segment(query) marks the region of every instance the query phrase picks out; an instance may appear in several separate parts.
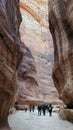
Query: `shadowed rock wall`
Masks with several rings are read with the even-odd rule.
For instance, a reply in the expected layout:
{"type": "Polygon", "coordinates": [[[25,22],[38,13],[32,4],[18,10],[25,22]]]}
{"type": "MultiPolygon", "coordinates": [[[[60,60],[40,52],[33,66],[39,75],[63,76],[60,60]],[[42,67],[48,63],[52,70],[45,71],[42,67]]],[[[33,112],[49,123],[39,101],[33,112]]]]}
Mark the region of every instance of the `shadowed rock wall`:
{"type": "Polygon", "coordinates": [[[22,53],[20,49],[20,42],[21,44],[19,33],[19,26],[21,21],[21,17],[19,7],[19,0],[0,0],[0,130],[3,129],[3,130],[6,129],[8,130],[9,128],[7,119],[9,112],[10,107],[12,106],[15,100],[15,96],[17,89],[17,78],[16,69],[17,69],[20,62],[22,58],[22,53]]]}
{"type": "Polygon", "coordinates": [[[19,65],[18,74],[18,87],[19,85],[18,90],[18,96],[17,100],[19,104],[22,104],[26,102],[27,103],[28,103],[27,100],[31,101],[31,103],[33,99],[34,100],[38,98],[38,84],[36,78],[36,71],[34,59],[31,52],[28,47],[25,46],[23,42],[21,45],[21,46],[23,53],[23,58],[21,64],[19,65]]]}
{"type": "Polygon", "coordinates": [[[73,108],[73,1],[71,0],[70,1],[66,0],[53,0],[55,1],[51,1],[49,8],[49,25],[50,23],[49,27],[52,34],[54,45],[54,60],[55,60],[53,73],[53,77],[55,86],[57,89],[59,93],[60,99],[62,99],[69,108],[73,108]]]}

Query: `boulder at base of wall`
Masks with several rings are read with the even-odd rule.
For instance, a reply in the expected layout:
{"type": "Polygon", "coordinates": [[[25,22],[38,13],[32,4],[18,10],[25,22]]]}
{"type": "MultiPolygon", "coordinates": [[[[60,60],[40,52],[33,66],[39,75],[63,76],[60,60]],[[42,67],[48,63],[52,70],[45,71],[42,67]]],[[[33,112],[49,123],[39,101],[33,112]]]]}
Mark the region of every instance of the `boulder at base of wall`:
{"type": "Polygon", "coordinates": [[[63,109],[65,108],[59,110],[59,115],[63,120],[67,120],[72,122],[73,124],[73,109],[63,109]]]}

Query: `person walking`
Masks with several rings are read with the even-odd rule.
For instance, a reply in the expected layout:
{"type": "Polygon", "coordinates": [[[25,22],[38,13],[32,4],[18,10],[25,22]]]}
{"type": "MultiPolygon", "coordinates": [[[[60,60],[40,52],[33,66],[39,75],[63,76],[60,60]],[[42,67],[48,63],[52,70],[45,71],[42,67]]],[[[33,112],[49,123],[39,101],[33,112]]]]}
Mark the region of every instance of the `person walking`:
{"type": "Polygon", "coordinates": [[[29,108],[30,113],[31,112],[32,106],[30,103],[29,108]]]}
{"type": "Polygon", "coordinates": [[[51,117],[52,115],[52,111],[53,107],[51,103],[48,108],[49,114],[51,117]]]}
{"type": "Polygon", "coordinates": [[[34,113],[35,106],[36,105],[32,105],[32,110],[34,113]]]}
{"type": "Polygon", "coordinates": [[[43,115],[47,114],[46,113],[46,105],[44,105],[46,104],[42,105],[43,115]]]}
{"type": "Polygon", "coordinates": [[[38,115],[41,115],[41,105],[38,105],[38,115]]]}

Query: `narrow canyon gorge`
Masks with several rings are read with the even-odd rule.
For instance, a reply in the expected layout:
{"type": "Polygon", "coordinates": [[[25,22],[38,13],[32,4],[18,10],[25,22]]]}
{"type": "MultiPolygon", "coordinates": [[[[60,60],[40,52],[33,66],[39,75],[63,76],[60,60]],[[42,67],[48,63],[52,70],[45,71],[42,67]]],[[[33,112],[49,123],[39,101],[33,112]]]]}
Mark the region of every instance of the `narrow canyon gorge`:
{"type": "Polygon", "coordinates": [[[66,109],[64,109],[60,110],[60,116],[64,119],[66,119],[72,122],[73,122],[73,86],[72,88],[73,82],[72,66],[73,62],[73,53],[72,45],[73,39],[73,18],[72,20],[73,14],[73,1],[63,0],[19,0],[0,0],[0,130],[10,130],[10,128],[8,122],[8,117],[10,108],[12,108],[16,102],[19,104],[27,104],[32,103],[36,104],[43,103],[50,103],[60,105],[64,104],[66,105],[66,109]]]}
{"type": "MultiPolygon", "coordinates": [[[[51,35],[49,30],[48,19],[48,1],[41,1],[43,2],[30,0],[26,1],[22,0],[20,2],[20,9],[22,16],[22,20],[20,28],[21,38],[21,39],[30,50],[33,57],[34,65],[36,70],[35,73],[34,77],[36,85],[35,83],[34,85],[34,79],[32,82],[33,74],[31,70],[28,75],[28,67],[32,70],[33,69],[33,65],[32,61],[30,66],[30,56],[28,56],[28,60],[26,59],[27,61],[22,61],[24,65],[23,69],[24,69],[23,73],[24,73],[24,77],[25,77],[23,81],[23,85],[20,85],[19,88],[19,95],[22,95],[21,99],[19,96],[19,100],[22,102],[29,100],[30,101],[36,102],[40,101],[57,103],[61,101],[58,98],[58,94],[54,86],[52,78],[52,70],[54,61],[53,48],[53,43],[51,35]],[[23,89],[25,89],[23,95],[23,89]],[[24,72],[25,70],[26,72],[25,74],[24,72]],[[28,62],[29,59],[29,64],[28,62]],[[30,77],[30,82],[29,80],[30,77]],[[26,62],[26,64],[24,63],[26,62]]],[[[25,55],[25,58],[27,58],[27,55],[25,55]]]]}

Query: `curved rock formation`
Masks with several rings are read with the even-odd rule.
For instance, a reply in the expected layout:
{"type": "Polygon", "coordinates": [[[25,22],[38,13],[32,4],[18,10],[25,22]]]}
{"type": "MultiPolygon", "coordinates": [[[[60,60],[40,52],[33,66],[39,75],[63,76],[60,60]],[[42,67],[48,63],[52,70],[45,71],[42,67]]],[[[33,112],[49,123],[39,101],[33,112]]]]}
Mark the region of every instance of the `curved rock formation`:
{"type": "Polygon", "coordinates": [[[48,3],[48,0],[41,0],[43,1],[37,0],[38,1],[31,0],[25,1],[27,0],[20,0],[20,7],[25,10],[30,14],[32,15],[35,20],[39,23],[40,23],[40,25],[47,28],[48,30],[48,5],[47,7],[48,3]]]}
{"type": "Polygon", "coordinates": [[[50,26],[49,27],[52,34],[54,45],[54,53],[55,57],[54,58],[55,62],[54,66],[53,75],[54,83],[59,93],[60,97],[60,99],[62,99],[69,108],[73,108],[73,48],[72,50],[73,44],[73,8],[72,10],[73,6],[73,1],[71,0],[70,1],[66,0],[55,0],[51,2],[49,8],[49,22],[50,26]]]}
{"type": "Polygon", "coordinates": [[[32,55],[30,50],[23,44],[25,43],[22,43],[21,46],[23,53],[23,58],[18,70],[18,87],[19,85],[18,89],[19,87],[18,92],[18,99],[17,100],[19,104],[24,103],[28,100],[32,102],[32,100],[36,100],[38,97],[38,84],[36,78],[36,71],[34,59],[32,55]]]}
{"type": "Polygon", "coordinates": [[[38,14],[25,3],[21,2],[20,3],[20,7],[27,11],[29,13],[40,23],[41,19],[38,14]]]}
{"type": "Polygon", "coordinates": [[[20,39],[19,28],[21,20],[21,17],[19,7],[19,0],[0,0],[0,129],[6,130],[10,129],[8,123],[7,119],[9,112],[10,107],[12,106],[15,100],[15,96],[17,89],[17,78],[16,69],[17,69],[22,57],[22,53],[20,49],[20,45],[19,44],[21,43],[20,39]]]}

